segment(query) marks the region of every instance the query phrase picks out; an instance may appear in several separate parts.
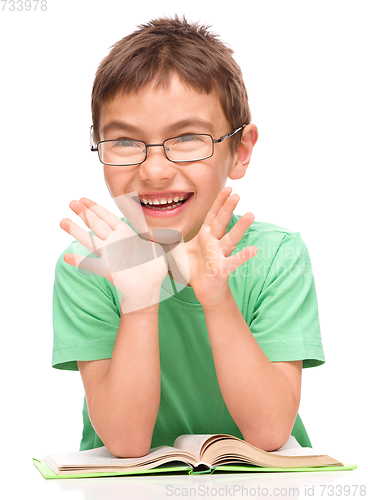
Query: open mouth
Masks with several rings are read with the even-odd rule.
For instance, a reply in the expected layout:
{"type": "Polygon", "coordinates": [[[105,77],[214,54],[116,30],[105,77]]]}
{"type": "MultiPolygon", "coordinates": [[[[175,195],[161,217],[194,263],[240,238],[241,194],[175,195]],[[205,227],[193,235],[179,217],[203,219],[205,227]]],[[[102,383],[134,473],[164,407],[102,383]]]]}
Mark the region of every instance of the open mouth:
{"type": "Polygon", "coordinates": [[[161,197],[146,197],[143,195],[138,198],[142,207],[157,211],[168,211],[173,210],[185,204],[194,193],[186,193],[184,194],[180,194],[169,196],[161,197]]]}

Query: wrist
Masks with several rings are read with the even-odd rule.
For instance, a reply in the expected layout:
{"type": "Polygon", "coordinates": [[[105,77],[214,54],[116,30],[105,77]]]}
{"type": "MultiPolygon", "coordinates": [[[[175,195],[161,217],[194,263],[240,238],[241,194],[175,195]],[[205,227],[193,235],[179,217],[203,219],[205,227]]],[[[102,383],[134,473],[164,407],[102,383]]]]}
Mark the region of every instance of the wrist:
{"type": "Polygon", "coordinates": [[[122,301],[120,305],[121,316],[122,315],[128,315],[126,314],[133,315],[156,314],[158,314],[159,310],[159,302],[145,306],[146,307],[138,306],[137,304],[133,304],[125,303],[122,301]]]}
{"type": "Polygon", "coordinates": [[[210,301],[204,301],[201,304],[203,310],[205,314],[210,314],[217,311],[219,307],[227,306],[229,304],[234,300],[229,284],[227,283],[223,290],[217,294],[216,298],[215,298],[210,301]]]}
{"type": "Polygon", "coordinates": [[[153,312],[158,311],[161,293],[161,287],[160,286],[152,290],[145,290],[141,292],[139,297],[136,290],[134,295],[128,294],[122,297],[120,303],[120,309],[123,314],[133,313],[134,312],[138,313],[143,312],[153,312]]]}

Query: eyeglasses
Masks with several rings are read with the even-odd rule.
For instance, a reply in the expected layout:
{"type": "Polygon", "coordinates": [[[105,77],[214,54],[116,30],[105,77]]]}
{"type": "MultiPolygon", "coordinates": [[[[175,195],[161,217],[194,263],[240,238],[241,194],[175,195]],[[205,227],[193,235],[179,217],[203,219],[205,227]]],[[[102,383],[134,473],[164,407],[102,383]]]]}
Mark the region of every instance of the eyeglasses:
{"type": "Polygon", "coordinates": [[[109,140],[101,141],[94,145],[92,139],[92,133],[93,125],[90,129],[90,141],[91,151],[98,152],[99,159],[103,164],[113,166],[128,166],[137,165],[143,163],[146,159],[150,148],[155,147],[162,147],[165,155],[168,160],[175,163],[183,163],[204,160],[214,155],[214,144],[222,142],[231,137],[244,128],[247,124],[244,124],[218,139],[213,139],[210,134],[186,134],[167,139],[161,144],[147,144],[143,141],[137,140],[125,139],[109,140]]]}

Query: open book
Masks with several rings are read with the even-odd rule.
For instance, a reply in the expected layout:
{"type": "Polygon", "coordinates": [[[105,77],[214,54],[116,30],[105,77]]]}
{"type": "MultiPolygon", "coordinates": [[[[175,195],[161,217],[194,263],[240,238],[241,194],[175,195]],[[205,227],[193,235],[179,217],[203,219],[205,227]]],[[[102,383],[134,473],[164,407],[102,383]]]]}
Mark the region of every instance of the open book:
{"type": "Polygon", "coordinates": [[[34,459],[34,464],[46,478],[77,477],[109,475],[139,474],[149,472],[173,472],[186,471],[190,473],[211,472],[215,469],[225,471],[276,471],[325,470],[343,470],[355,468],[357,466],[348,466],[326,455],[317,454],[312,448],[302,448],[292,435],[286,445],[276,452],[265,452],[238,438],[223,434],[216,435],[182,435],[175,440],[174,447],[162,446],[151,449],[147,456],[136,458],[118,458],[111,454],[105,446],[89,450],[70,453],[50,454],[45,457],[44,462],[34,459]]]}

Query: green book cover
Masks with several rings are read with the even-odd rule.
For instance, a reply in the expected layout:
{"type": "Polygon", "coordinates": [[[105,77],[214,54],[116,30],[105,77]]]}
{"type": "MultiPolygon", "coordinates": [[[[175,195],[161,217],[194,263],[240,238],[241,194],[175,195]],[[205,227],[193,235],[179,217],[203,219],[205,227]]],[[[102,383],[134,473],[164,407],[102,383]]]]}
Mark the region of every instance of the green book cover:
{"type": "Polygon", "coordinates": [[[352,470],[357,468],[357,465],[345,464],[342,466],[331,466],[300,468],[268,468],[256,466],[225,465],[202,471],[195,471],[188,465],[177,463],[171,466],[167,465],[145,470],[140,470],[132,472],[100,472],[88,473],[66,474],[56,474],[41,460],[33,458],[34,465],[39,471],[45,479],[62,479],[89,478],[106,477],[155,474],[155,475],[184,474],[202,474],[225,473],[246,473],[297,472],[319,472],[352,470]]]}

